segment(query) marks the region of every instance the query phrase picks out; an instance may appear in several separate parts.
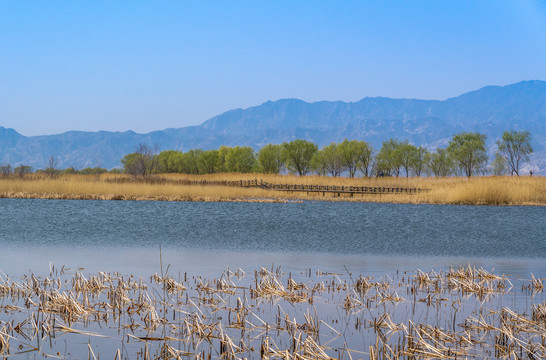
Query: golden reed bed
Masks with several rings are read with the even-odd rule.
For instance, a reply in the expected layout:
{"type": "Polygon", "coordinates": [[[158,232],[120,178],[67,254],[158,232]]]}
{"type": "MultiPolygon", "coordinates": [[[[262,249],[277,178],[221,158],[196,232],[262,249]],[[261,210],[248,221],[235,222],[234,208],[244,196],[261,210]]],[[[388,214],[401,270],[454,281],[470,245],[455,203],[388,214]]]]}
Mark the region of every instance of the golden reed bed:
{"type": "Polygon", "coordinates": [[[276,202],[300,200],[313,200],[403,203],[502,205],[546,205],[546,178],[541,176],[529,177],[515,177],[505,176],[499,177],[449,178],[337,178],[318,176],[309,176],[301,177],[288,175],[239,174],[186,175],[180,174],[167,174],[151,176],[145,179],[137,178],[122,174],[82,175],[61,175],[52,177],[44,175],[32,174],[22,178],[18,177],[0,178],[0,197],[11,198],[78,199],[124,200],[193,201],[225,201],[276,202]],[[398,194],[366,195],[356,194],[352,197],[348,194],[341,194],[340,198],[328,193],[284,192],[252,188],[212,185],[189,185],[183,183],[189,181],[234,181],[255,179],[274,184],[290,184],[356,186],[400,187],[425,188],[430,191],[416,194],[398,194]]]}

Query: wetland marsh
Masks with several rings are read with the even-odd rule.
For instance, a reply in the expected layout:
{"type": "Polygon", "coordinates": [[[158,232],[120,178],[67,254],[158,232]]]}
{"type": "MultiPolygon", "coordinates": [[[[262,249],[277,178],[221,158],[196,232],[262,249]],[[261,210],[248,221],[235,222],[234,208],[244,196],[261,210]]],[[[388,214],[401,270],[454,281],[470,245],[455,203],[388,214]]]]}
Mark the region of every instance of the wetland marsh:
{"type": "Polygon", "coordinates": [[[96,175],[68,174],[58,175],[30,174],[22,176],[8,176],[0,177],[0,198],[43,199],[118,200],[200,201],[211,202],[280,202],[310,200],[317,201],[377,202],[384,203],[431,204],[496,205],[546,205],[546,178],[539,176],[485,176],[469,178],[453,177],[434,178],[430,177],[398,177],[352,178],[321,176],[300,176],[288,175],[220,173],[203,175],[167,174],[159,174],[142,177],[136,177],[125,174],[100,174],[96,175]],[[231,186],[226,184],[246,181],[263,182],[275,186],[296,186],[370,187],[404,189],[414,189],[419,191],[410,193],[403,192],[375,194],[358,194],[315,191],[280,191],[258,186],[249,187],[231,186]]]}
{"type": "Polygon", "coordinates": [[[324,202],[284,203],[239,203],[0,199],[0,255],[1,357],[21,359],[59,358],[63,359],[136,358],[146,359],[191,358],[349,359],[516,358],[524,356],[544,357],[546,297],[542,286],[546,273],[545,211],[543,207],[501,207],[324,202]]]}

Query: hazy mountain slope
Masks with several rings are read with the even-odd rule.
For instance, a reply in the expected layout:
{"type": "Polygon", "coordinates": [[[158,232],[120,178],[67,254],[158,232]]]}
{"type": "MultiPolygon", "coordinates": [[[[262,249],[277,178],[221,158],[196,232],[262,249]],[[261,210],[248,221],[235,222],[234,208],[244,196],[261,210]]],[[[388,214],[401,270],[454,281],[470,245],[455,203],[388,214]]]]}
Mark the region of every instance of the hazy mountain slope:
{"type": "Polygon", "coordinates": [[[14,165],[23,164],[39,168],[45,167],[49,156],[54,155],[58,157],[59,167],[73,166],[79,169],[88,166],[117,167],[122,156],[135,150],[138,143],[158,144],[161,149],[181,149],[185,151],[194,148],[211,149],[221,146],[250,145],[257,149],[267,143],[280,143],[298,138],[304,138],[322,145],[345,138],[366,140],[378,148],[384,140],[392,137],[433,148],[437,146],[445,146],[453,134],[462,131],[478,131],[488,135],[488,146],[492,147],[504,130],[523,129],[531,131],[536,152],[533,157],[534,165],[546,170],[546,81],[527,81],[502,87],[490,86],[443,101],[431,100],[376,98],[365,98],[357,102],[327,101],[309,103],[296,99],[285,99],[245,109],[235,109],[209,119],[201,125],[176,129],[169,129],[143,134],[131,132],[71,132],[48,136],[25,137],[10,129],[0,128],[0,162],[8,162],[14,165]]]}

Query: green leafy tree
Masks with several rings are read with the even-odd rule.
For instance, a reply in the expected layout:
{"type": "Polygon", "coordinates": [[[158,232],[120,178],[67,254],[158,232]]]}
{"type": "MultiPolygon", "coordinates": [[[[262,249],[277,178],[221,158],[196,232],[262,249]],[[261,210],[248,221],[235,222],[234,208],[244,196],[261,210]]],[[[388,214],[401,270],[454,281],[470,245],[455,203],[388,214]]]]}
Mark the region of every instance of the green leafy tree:
{"type": "Polygon", "coordinates": [[[216,172],[216,167],[218,160],[218,156],[219,150],[208,150],[201,153],[197,159],[197,164],[198,170],[200,174],[211,174],[216,172]]]}
{"type": "Polygon", "coordinates": [[[400,147],[405,143],[401,143],[397,140],[391,138],[383,143],[381,148],[379,152],[376,157],[376,171],[377,175],[399,176],[402,165],[402,161],[400,147]]]}
{"type": "Polygon", "coordinates": [[[419,146],[413,151],[411,162],[411,168],[417,177],[421,176],[422,172],[425,171],[429,155],[429,153],[425,147],[419,146]]]}
{"type": "Polygon", "coordinates": [[[366,143],[362,141],[352,140],[343,139],[345,140],[339,144],[338,147],[339,156],[340,156],[344,167],[349,171],[349,176],[353,179],[358,168],[358,164],[360,155],[364,150],[365,147],[367,147],[366,143]]]}
{"type": "Polygon", "coordinates": [[[507,167],[506,161],[498,152],[495,156],[491,165],[492,171],[495,176],[500,176],[506,174],[508,170],[507,167]]]}
{"type": "Polygon", "coordinates": [[[258,158],[259,169],[262,173],[271,174],[279,174],[282,170],[284,166],[284,162],[282,156],[282,145],[278,145],[268,144],[263,147],[259,150],[257,158],[258,158]]]}
{"type": "Polygon", "coordinates": [[[358,154],[357,167],[362,173],[365,177],[369,177],[372,173],[374,161],[373,153],[373,149],[370,145],[363,141],[361,141],[359,145],[359,150],[358,154]]]}
{"type": "Polygon", "coordinates": [[[318,150],[313,156],[311,160],[311,168],[316,174],[320,176],[324,176],[328,175],[329,171],[329,164],[324,151],[318,150]]]}
{"type": "Polygon", "coordinates": [[[486,135],[484,134],[468,132],[464,132],[459,134],[454,135],[450,141],[447,149],[457,166],[464,172],[467,177],[470,177],[475,174],[487,164],[487,158],[485,144],[486,135]]]}
{"type": "Polygon", "coordinates": [[[395,154],[398,158],[400,162],[401,166],[404,170],[407,178],[409,176],[410,170],[413,166],[413,162],[416,156],[417,149],[414,145],[408,144],[406,141],[399,144],[395,151],[395,154]]]}
{"type": "Polygon", "coordinates": [[[141,154],[131,153],[124,156],[121,161],[124,169],[124,173],[126,173],[135,176],[146,176],[146,167],[144,163],[144,159],[141,158],[141,154]]]}
{"type": "Polygon", "coordinates": [[[200,174],[199,170],[198,161],[199,158],[204,151],[200,149],[192,149],[187,152],[183,154],[181,164],[181,172],[187,174],[200,174]]]}
{"type": "Polygon", "coordinates": [[[529,155],[534,151],[530,143],[531,137],[530,133],[527,131],[505,131],[501,140],[497,141],[498,148],[497,155],[503,158],[507,169],[511,175],[515,174],[519,176],[519,169],[522,162],[529,161],[529,155]]]}
{"type": "Polygon", "coordinates": [[[320,165],[325,167],[328,173],[334,177],[339,176],[344,169],[344,162],[340,150],[339,145],[335,143],[332,143],[328,145],[317,151],[314,155],[317,159],[315,162],[320,161],[324,163],[320,165]]]}
{"type": "Polygon", "coordinates": [[[70,175],[74,174],[78,174],[80,172],[73,167],[67,167],[61,171],[61,174],[65,175],[66,174],[70,175]]]}
{"type": "Polygon", "coordinates": [[[311,160],[318,149],[317,145],[308,141],[299,139],[283,144],[283,158],[289,171],[297,173],[301,176],[307,175],[311,168],[311,160]]]}
{"type": "Polygon", "coordinates": [[[253,171],[255,166],[256,162],[254,151],[251,147],[246,146],[244,147],[237,146],[230,149],[225,158],[225,164],[227,172],[249,173],[253,171]]]}
{"type": "Polygon", "coordinates": [[[124,172],[130,174],[134,176],[141,176],[143,177],[151,174],[155,169],[158,150],[157,146],[155,147],[150,147],[149,145],[141,143],[137,147],[136,152],[126,155],[121,161],[124,167],[124,172]]]}
{"type": "Polygon", "coordinates": [[[445,149],[438,148],[435,152],[428,154],[427,159],[427,169],[433,174],[437,177],[443,177],[450,176],[453,172],[453,168],[454,166],[453,161],[448,151],[445,149]]]}
{"type": "Polygon", "coordinates": [[[183,159],[183,153],[179,151],[173,150],[168,150],[160,152],[157,156],[155,171],[159,173],[176,173],[181,172],[183,159]]]}
{"type": "Polygon", "coordinates": [[[216,166],[216,172],[220,173],[225,172],[227,172],[226,163],[226,157],[229,152],[230,152],[231,148],[226,146],[221,146],[218,150],[218,156],[216,166]]]}
{"type": "Polygon", "coordinates": [[[21,165],[14,169],[14,174],[18,175],[19,177],[23,177],[24,175],[29,174],[33,172],[33,168],[31,166],[21,165]]]}

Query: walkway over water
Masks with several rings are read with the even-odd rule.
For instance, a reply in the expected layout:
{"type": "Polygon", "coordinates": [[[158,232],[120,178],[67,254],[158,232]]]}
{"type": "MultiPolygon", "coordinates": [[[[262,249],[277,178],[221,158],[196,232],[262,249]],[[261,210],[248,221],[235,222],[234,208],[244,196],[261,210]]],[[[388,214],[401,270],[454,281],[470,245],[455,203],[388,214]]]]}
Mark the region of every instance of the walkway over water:
{"type": "Polygon", "coordinates": [[[189,183],[193,185],[217,185],[226,186],[249,187],[257,187],[268,190],[295,192],[309,192],[326,193],[333,193],[338,195],[342,193],[351,195],[358,194],[390,194],[395,193],[402,194],[414,194],[429,191],[428,189],[418,188],[392,187],[353,186],[312,185],[296,184],[274,184],[255,179],[256,180],[224,181],[190,181],[189,183]]]}

